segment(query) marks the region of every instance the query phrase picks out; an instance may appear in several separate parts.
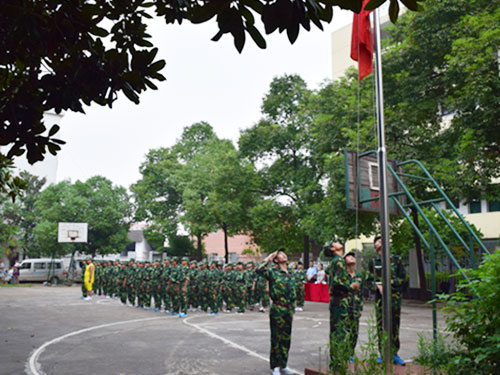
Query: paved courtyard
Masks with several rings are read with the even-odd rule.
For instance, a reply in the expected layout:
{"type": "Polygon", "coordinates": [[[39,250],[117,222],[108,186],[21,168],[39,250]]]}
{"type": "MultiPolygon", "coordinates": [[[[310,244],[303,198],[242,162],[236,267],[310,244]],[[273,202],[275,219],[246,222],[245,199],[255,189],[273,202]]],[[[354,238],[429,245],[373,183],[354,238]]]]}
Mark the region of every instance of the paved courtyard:
{"type": "MultiPolygon", "coordinates": [[[[91,301],[80,300],[80,286],[66,287],[47,287],[41,285],[27,288],[0,288],[0,374],[59,375],[79,374],[106,375],[252,375],[269,373],[269,322],[267,313],[249,312],[242,315],[220,313],[215,316],[199,313],[191,313],[184,319],[148,310],[142,310],[124,306],[117,300],[96,297],[91,301]]],[[[303,374],[305,367],[316,366],[323,361],[328,339],[328,304],[306,302],[305,311],[296,313],[294,319],[289,366],[299,374],[303,374]]],[[[432,326],[432,312],[430,308],[416,305],[404,304],[402,315],[401,342],[400,356],[409,361],[417,352],[418,333],[430,335],[432,326]]],[[[367,342],[368,322],[373,307],[371,303],[367,303],[362,317],[359,347],[367,342]]],[[[442,318],[439,326],[443,327],[442,318]]]]}

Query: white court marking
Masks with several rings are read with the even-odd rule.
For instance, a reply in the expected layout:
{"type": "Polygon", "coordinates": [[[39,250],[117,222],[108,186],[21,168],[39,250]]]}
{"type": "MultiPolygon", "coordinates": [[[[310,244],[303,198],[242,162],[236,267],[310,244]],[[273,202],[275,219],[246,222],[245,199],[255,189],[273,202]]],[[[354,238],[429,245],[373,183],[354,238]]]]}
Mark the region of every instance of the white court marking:
{"type": "Polygon", "coordinates": [[[47,347],[51,345],[59,342],[69,337],[74,336],[91,331],[98,329],[117,325],[140,322],[152,320],[165,319],[165,317],[154,317],[150,318],[146,318],[123,321],[105,324],[97,326],[87,328],[72,332],[66,334],[44,343],[38,348],[33,352],[28,361],[27,366],[26,372],[31,375],[46,375],[41,369],[41,365],[38,363],[38,359],[43,352],[47,347]]]}
{"type": "MultiPolygon", "coordinates": [[[[183,320],[183,323],[213,338],[215,338],[221,341],[229,346],[242,351],[250,355],[260,359],[269,363],[269,359],[241,345],[227,339],[203,328],[196,324],[189,322],[190,318],[191,319],[195,317],[191,317],[183,320]]],[[[302,373],[297,370],[292,368],[288,368],[293,372],[300,375],[302,373]]]]}

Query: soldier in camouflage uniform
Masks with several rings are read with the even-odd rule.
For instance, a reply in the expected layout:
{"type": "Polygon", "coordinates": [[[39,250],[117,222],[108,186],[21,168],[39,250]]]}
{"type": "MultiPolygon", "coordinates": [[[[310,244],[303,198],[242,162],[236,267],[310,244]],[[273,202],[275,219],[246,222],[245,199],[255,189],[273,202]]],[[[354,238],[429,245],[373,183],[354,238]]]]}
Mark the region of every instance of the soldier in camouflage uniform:
{"type": "Polygon", "coordinates": [[[230,312],[234,308],[233,291],[234,286],[233,283],[233,269],[232,271],[233,263],[228,263],[225,268],[222,275],[222,283],[221,287],[224,303],[225,301],[226,307],[225,312],[230,312]]]}
{"type": "Polygon", "coordinates": [[[219,274],[217,271],[217,262],[213,260],[210,264],[210,268],[208,272],[208,282],[207,287],[208,291],[207,296],[208,294],[208,305],[211,311],[210,314],[217,314],[218,310],[218,291],[220,283],[219,274]]]}
{"type": "Polygon", "coordinates": [[[246,268],[246,282],[247,286],[246,289],[246,293],[247,305],[252,312],[256,303],[256,298],[255,287],[257,275],[255,269],[255,265],[253,261],[248,261],[246,268]]]}
{"type": "Polygon", "coordinates": [[[269,307],[269,302],[268,281],[261,275],[257,273],[255,293],[256,295],[257,302],[260,302],[261,305],[259,309],[260,312],[265,312],[265,308],[269,307]]]}
{"type": "Polygon", "coordinates": [[[347,361],[350,357],[349,350],[349,341],[345,340],[349,330],[349,307],[350,301],[349,296],[351,292],[360,290],[360,284],[355,282],[351,282],[345,261],[343,257],[343,245],[337,242],[332,241],[324,252],[325,256],[334,256],[327,270],[329,279],[329,284],[330,302],[329,306],[330,314],[330,368],[333,373],[344,367],[340,362],[347,361]]]}
{"type": "Polygon", "coordinates": [[[238,307],[238,313],[244,313],[246,305],[246,289],[247,287],[246,274],[243,263],[241,261],[237,263],[237,268],[233,275],[234,277],[234,281],[233,296],[234,300],[238,307]]]}
{"type": "Polygon", "coordinates": [[[95,268],[95,277],[93,285],[93,289],[94,295],[98,295],[101,296],[103,291],[102,286],[102,273],[103,267],[100,261],[96,261],[94,262],[95,268]]]}
{"type": "Polygon", "coordinates": [[[296,292],[297,294],[296,311],[303,311],[304,305],[304,286],[307,281],[307,279],[305,271],[303,268],[303,263],[299,262],[295,271],[294,275],[296,283],[297,288],[296,292]]]}
{"type": "Polygon", "coordinates": [[[156,260],[153,265],[151,278],[152,276],[151,285],[152,283],[151,291],[154,301],[154,306],[153,311],[160,311],[162,303],[161,277],[162,271],[160,260],[156,260]]]}
{"type": "Polygon", "coordinates": [[[151,306],[151,299],[153,290],[153,286],[152,281],[154,270],[152,266],[150,261],[146,261],[143,269],[141,289],[142,291],[142,301],[143,301],[142,305],[145,309],[149,309],[151,306]]]}
{"type": "Polygon", "coordinates": [[[126,275],[124,282],[126,286],[127,290],[127,298],[129,302],[132,306],[135,306],[136,294],[136,289],[134,284],[135,270],[136,270],[134,258],[129,261],[129,263],[125,273],[126,275]]]}
{"type": "MultiPolygon", "coordinates": [[[[402,297],[402,288],[406,278],[406,272],[401,259],[398,255],[393,254],[390,259],[391,275],[392,311],[392,332],[391,339],[393,359],[394,364],[405,365],[405,362],[397,355],[400,347],[399,334],[400,320],[402,297]]],[[[381,354],[383,353],[382,342],[383,335],[382,320],[382,295],[383,291],[382,282],[382,262],[381,258],[382,246],[381,236],[377,236],[374,241],[375,249],[377,253],[375,259],[369,262],[368,278],[367,283],[369,287],[375,294],[375,301],[377,324],[377,329],[379,341],[379,349],[381,354]]],[[[380,363],[383,360],[379,358],[380,363]]]]}
{"type": "Polygon", "coordinates": [[[172,265],[170,274],[169,289],[170,295],[172,299],[172,308],[171,313],[176,314],[180,317],[186,316],[187,308],[187,303],[184,303],[183,299],[187,291],[187,284],[188,280],[183,268],[177,264],[177,259],[173,258],[172,261],[172,265]]]}
{"type": "Polygon", "coordinates": [[[197,261],[192,259],[189,266],[189,273],[188,296],[188,307],[191,306],[192,311],[196,310],[199,305],[199,297],[198,272],[197,261]]]}
{"type": "Polygon", "coordinates": [[[269,314],[270,318],[271,340],[270,360],[271,372],[273,375],[286,374],[292,374],[293,372],[287,368],[288,354],[290,346],[295,299],[296,299],[296,287],[293,275],[288,272],[287,265],[287,256],[282,248],[266,258],[263,263],[258,266],[257,273],[261,275],[269,282],[270,294],[273,303],[269,314]],[[269,267],[270,262],[274,262],[278,266],[273,268],[269,267]]]}
{"type": "Polygon", "coordinates": [[[200,307],[203,312],[208,312],[209,304],[209,297],[208,286],[210,277],[210,273],[207,267],[207,261],[202,261],[200,266],[200,270],[197,276],[197,281],[200,293],[200,307]]]}
{"type": "Polygon", "coordinates": [[[360,283],[360,289],[355,291],[353,289],[349,294],[348,318],[349,324],[348,328],[349,330],[347,337],[350,343],[350,360],[354,362],[354,356],[359,330],[359,323],[363,308],[364,302],[364,278],[362,273],[356,271],[356,260],[354,252],[349,252],[344,257],[348,272],[351,285],[354,283],[360,283]]]}
{"type": "Polygon", "coordinates": [[[143,289],[142,291],[144,272],[144,262],[140,261],[136,261],[137,266],[135,270],[134,279],[135,291],[137,298],[137,308],[143,308],[143,289]]]}
{"type": "Polygon", "coordinates": [[[161,280],[162,296],[164,307],[165,313],[170,313],[172,307],[171,296],[169,292],[169,285],[171,268],[170,264],[171,260],[168,256],[164,261],[164,264],[161,276],[161,280]]]}
{"type": "Polygon", "coordinates": [[[124,304],[128,303],[127,302],[127,287],[126,283],[127,271],[127,263],[128,262],[124,261],[120,263],[120,268],[118,272],[117,283],[118,281],[119,293],[120,301],[124,304]]]}
{"type": "Polygon", "coordinates": [[[82,299],[86,297],[87,297],[87,289],[85,285],[84,280],[85,271],[87,264],[88,259],[86,259],[81,262],[81,276],[82,282],[81,287],[82,295],[82,299]]]}

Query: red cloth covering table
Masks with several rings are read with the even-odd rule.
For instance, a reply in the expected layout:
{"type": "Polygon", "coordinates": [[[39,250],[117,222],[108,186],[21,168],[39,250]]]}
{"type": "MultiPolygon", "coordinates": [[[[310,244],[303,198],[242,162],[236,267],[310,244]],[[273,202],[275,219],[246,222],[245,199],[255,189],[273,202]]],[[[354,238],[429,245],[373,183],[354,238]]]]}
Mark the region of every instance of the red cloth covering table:
{"type": "Polygon", "coordinates": [[[320,302],[329,303],[330,299],[328,287],[328,284],[319,284],[305,283],[305,301],[320,302]]]}

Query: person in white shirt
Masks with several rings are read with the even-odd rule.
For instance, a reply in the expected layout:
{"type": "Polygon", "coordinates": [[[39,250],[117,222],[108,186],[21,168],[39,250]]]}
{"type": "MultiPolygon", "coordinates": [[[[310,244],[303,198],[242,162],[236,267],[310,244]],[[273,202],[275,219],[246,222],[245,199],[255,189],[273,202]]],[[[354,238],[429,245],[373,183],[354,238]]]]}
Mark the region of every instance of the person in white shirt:
{"type": "Polygon", "coordinates": [[[311,260],[309,268],[307,270],[306,274],[307,282],[312,283],[313,283],[316,281],[317,277],[317,269],[314,265],[314,262],[312,261],[311,260]]]}
{"type": "Polygon", "coordinates": [[[326,283],[326,274],[324,270],[323,264],[320,264],[319,267],[320,268],[317,274],[317,279],[316,283],[326,283]]]}

